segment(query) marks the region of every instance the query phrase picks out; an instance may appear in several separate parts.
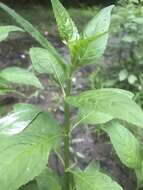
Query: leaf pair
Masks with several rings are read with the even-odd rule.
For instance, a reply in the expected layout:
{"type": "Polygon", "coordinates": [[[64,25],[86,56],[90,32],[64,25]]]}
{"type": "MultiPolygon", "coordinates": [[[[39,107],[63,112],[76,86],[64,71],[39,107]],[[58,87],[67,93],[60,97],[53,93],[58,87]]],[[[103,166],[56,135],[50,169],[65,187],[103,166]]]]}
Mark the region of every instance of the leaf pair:
{"type": "Polygon", "coordinates": [[[91,64],[96,62],[101,56],[106,48],[108,36],[108,32],[110,24],[110,19],[112,8],[115,6],[110,6],[104,9],[91,20],[87,25],[84,30],[82,35],[80,35],[77,28],[66,10],[58,0],[52,0],[52,3],[54,12],[58,27],[61,38],[67,42],[69,46],[71,53],[72,59],[72,63],[77,65],[80,66],[87,64],[91,64]]]}
{"type": "Polygon", "coordinates": [[[72,54],[73,59],[73,63],[78,65],[79,66],[96,63],[103,54],[107,44],[109,27],[110,25],[111,16],[111,12],[114,6],[110,6],[103,9],[88,23],[83,32],[82,38],[70,46],[72,54]]]}
{"type": "Polygon", "coordinates": [[[3,175],[0,176],[1,189],[6,190],[13,190],[17,189],[28,182],[41,173],[46,166],[48,159],[49,154],[51,150],[57,147],[60,143],[62,133],[60,127],[50,114],[46,112],[43,112],[38,108],[34,106],[20,104],[14,108],[14,111],[6,117],[0,119],[0,127],[1,125],[0,134],[0,171],[3,175]]]}

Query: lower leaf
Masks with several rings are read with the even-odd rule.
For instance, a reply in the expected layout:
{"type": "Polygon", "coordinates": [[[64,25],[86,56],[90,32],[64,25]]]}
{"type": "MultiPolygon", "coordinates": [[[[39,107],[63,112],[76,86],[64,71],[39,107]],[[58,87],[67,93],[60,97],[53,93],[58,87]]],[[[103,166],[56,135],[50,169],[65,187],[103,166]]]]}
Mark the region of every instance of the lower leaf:
{"type": "Polygon", "coordinates": [[[38,187],[39,190],[61,190],[61,187],[58,176],[57,175],[55,172],[48,168],[46,168],[36,179],[38,187]]]}
{"type": "Polygon", "coordinates": [[[106,131],[110,138],[111,142],[112,143],[115,150],[121,161],[128,167],[134,169],[140,168],[141,164],[141,159],[142,161],[141,154],[141,148],[139,143],[135,136],[126,128],[117,122],[112,121],[114,122],[109,122],[109,124],[106,124],[104,128],[105,132],[106,131]]]}
{"type": "Polygon", "coordinates": [[[19,190],[39,190],[36,182],[37,181],[33,181],[21,187],[19,190]]]}
{"type": "MultiPolygon", "coordinates": [[[[35,177],[39,175],[46,166],[51,149],[56,148],[56,146],[60,144],[61,131],[60,127],[56,122],[49,114],[45,112],[40,112],[34,120],[33,119],[24,130],[20,133],[16,134],[6,133],[0,132],[0,173],[3,175],[0,175],[0,188],[3,190],[15,190],[32,180],[35,177]]],[[[15,109],[20,110],[20,106],[15,109]]],[[[18,125],[20,126],[22,124],[21,121],[18,125]]]]}
{"type": "Polygon", "coordinates": [[[84,171],[79,171],[73,172],[75,181],[76,187],[77,190],[123,190],[121,186],[116,182],[114,181],[108,176],[104,174],[99,171],[95,170],[96,171],[90,170],[86,171],[86,170],[84,171]]]}

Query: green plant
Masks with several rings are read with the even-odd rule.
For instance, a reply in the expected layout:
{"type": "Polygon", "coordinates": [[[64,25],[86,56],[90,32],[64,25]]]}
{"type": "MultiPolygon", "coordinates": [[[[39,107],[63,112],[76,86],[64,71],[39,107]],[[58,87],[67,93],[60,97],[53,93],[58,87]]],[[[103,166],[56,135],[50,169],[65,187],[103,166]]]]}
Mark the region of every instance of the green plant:
{"type": "MultiPolygon", "coordinates": [[[[78,30],[74,23],[65,9],[58,0],[52,0],[52,4],[60,35],[65,44],[68,46],[71,57],[71,61],[67,64],[57,51],[29,22],[25,20],[14,11],[2,3],[0,3],[0,7],[11,15],[23,29],[16,28],[12,26],[5,26],[1,27],[1,40],[4,40],[11,31],[19,30],[28,32],[31,36],[37,40],[42,47],[32,47],[29,52],[32,61],[33,69],[38,73],[50,74],[59,86],[62,94],[61,97],[63,101],[65,118],[62,128],[51,114],[33,105],[27,104],[16,104],[12,112],[0,119],[0,170],[2,175],[0,175],[0,190],[30,189],[41,190],[88,190],[107,190],[111,189],[116,190],[122,190],[122,187],[105,174],[100,171],[99,167],[91,164],[83,171],[78,168],[70,159],[70,153],[69,149],[70,145],[71,132],[81,123],[97,125],[110,136],[111,141],[121,161],[127,166],[135,170],[141,183],[143,175],[139,173],[142,169],[142,148],[140,143],[128,128],[126,128],[128,123],[134,126],[143,127],[143,113],[139,106],[132,100],[133,94],[125,90],[108,88],[97,90],[90,90],[72,97],[72,77],[77,69],[86,65],[96,63],[103,53],[107,44],[110,21],[110,17],[113,6],[102,9],[86,26],[82,34],[79,34],[78,30]],[[56,173],[47,167],[48,158],[51,150],[54,150],[63,164],[64,168],[64,173],[63,177],[58,176],[56,173]],[[78,113],[75,121],[72,123],[71,105],[78,108],[78,113]],[[64,145],[63,156],[60,152],[60,144],[63,139],[64,145]]],[[[43,88],[41,84],[35,75],[19,68],[7,68],[0,73],[1,78],[7,82],[11,82],[30,85],[37,87],[43,88]]]]}

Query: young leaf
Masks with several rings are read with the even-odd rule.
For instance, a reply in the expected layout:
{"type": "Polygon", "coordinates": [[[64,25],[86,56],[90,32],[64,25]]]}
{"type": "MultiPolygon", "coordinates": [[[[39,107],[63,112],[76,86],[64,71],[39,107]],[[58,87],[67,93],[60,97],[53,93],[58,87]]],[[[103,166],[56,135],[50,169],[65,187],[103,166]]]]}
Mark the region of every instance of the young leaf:
{"type": "Polygon", "coordinates": [[[99,14],[94,17],[87,25],[84,30],[83,35],[84,39],[77,42],[77,45],[75,42],[75,45],[71,45],[70,50],[71,48],[72,54],[72,55],[74,58],[74,63],[78,64],[79,65],[91,64],[96,63],[96,62],[102,55],[103,54],[107,44],[108,36],[108,32],[110,24],[110,22],[111,12],[114,6],[109,6],[109,7],[102,9],[99,14]]]}
{"type": "Polygon", "coordinates": [[[126,128],[122,126],[122,125],[117,122],[114,122],[114,121],[107,124],[105,124],[104,130],[109,136],[112,144],[117,154],[122,162],[128,167],[134,169],[140,168],[141,164],[142,157],[141,154],[141,147],[138,141],[134,135],[126,128]]]}
{"type": "Polygon", "coordinates": [[[51,0],[53,8],[54,13],[57,23],[60,35],[62,39],[67,41],[68,42],[74,41],[78,39],[79,39],[79,34],[77,29],[73,21],[66,10],[60,2],[59,0],[51,0]]]}
{"type": "Polygon", "coordinates": [[[108,32],[110,24],[111,16],[111,12],[114,6],[115,5],[112,5],[103,9],[89,22],[85,28],[83,33],[85,37],[89,37],[97,34],[100,33],[108,32]]]}
{"type": "Polygon", "coordinates": [[[0,3],[0,8],[1,8],[6,12],[14,19],[15,19],[18,24],[36,40],[42,45],[40,46],[42,46],[52,53],[59,59],[64,62],[64,61],[56,50],[46,38],[34,27],[31,23],[26,20],[12,9],[5,5],[6,4],[0,3]]]}
{"type": "Polygon", "coordinates": [[[21,28],[14,26],[0,26],[0,42],[6,39],[8,36],[10,32],[14,32],[19,31],[24,32],[21,28]]]}
{"type": "Polygon", "coordinates": [[[64,67],[61,62],[54,57],[50,52],[45,49],[41,48],[31,48],[29,54],[30,52],[30,55],[34,69],[39,73],[45,73],[53,75],[55,79],[59,82],[59,81],[62,82],[65,80],[66,71],[65,73],[64,67]]]}
{"type": "Polygon", "coordinates": [[[107,33],[100,33],[93,36],[89,37],[85,39],[78,40],[75,44],[71,44],[70,49],[72,54],[73,60],[73,64],[78,64],[76,65],[81,66],[83,65],[96,63],[97,61],[102,55],[106,47],[104,44],[104,38],[107,33]]]}
{"type": "Polygon", "coordinates": [[[39,88],[43,88],[40,82],[36,76],[32,73],[24,69],[16,67],[10,67],[6,68],[0,71],[0,77],[2,78],[8,82],[12,83],[21,84],[33,86],[39,88]]]}
{"type": "Polygon", "coordinates": [[[75,171],[73,172],[74,176],[75,183],[76,185],[76,189],[81,190],[112,190],[123,190],[121,186],[114,181],[108,176],[104,174],[99,171],[95,170],[91,170],[87,171],[75,171]]]}
{"type": "Polygon", "coordinates": [[[59,180],[59,178],[55,172],[48,168],[46,168],[36,179],[39,190],[61,190],[61,186],[59,180]]]}
{"type": "MultiPolygon", "coordinates": [[[[13,190],[17,189],[23,185],[27,183],[40,174],[47,165],[48,157],[51,149],[56,148],[60,143],[62,133],[60,127],[50,114],[46,112],[40,112],[28,125],[21,133],[15,134],[13,132],[16,129],[21,127],[24,124],[16,121],[10,125],[7,119],[3,125],[5,125],[5,129],[9,128],[13,128],[11,133],[7,132],[0,132],[0,172],[4,175],[0,175],[0,179],[1,189],[6,190],[13,190]]],[[[31,120],[27,111],[27,119],[26,121],[31,120]]],[[[20,112],[21,106],[17,108],[19,113],[20,112]]],[[[13,119],[11,116],[11,120],[15,120],[15,115],[13,119]]],[[[19,117],[20,121],[20,116],[16,116],[19,117]]]]}
{"type": "Polygon", "coordinates": [[[132,93],[119,89],[111,89],[106,88],[108,89],[92,90],[84,92],[77,96],[73,97],[68,97],[66,100],[68,103],[74,106],[79,108],[79,115],[82,121],[82,122],[86,123],[91,124],[105,123],[113,119],[120,119],[122,120],[138,126],[143,128],[143,113],[139,106],[132,100],[132,93]]]}

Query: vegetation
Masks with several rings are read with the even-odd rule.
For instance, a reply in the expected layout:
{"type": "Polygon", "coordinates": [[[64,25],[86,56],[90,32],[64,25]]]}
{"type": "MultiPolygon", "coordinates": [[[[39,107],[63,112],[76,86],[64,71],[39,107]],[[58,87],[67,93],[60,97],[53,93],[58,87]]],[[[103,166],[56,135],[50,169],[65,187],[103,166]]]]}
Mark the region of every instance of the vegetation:
{"type": "Polygon", "coordinates": [[[0,41],[5,40],[11,32],[27,32],[39,43],[40,47],[31,47],[29,54],[32,62],[33,72],[16,67],[12,67],[6,68],[0,71],[0,94],[6,94],[10,92],[19,93],[11,87],[11,83],[22,85],[29,85],[44,90],[43,86],[35,74],[49,74],[59,87],[64,108],[64,121],[62,125],[48,112],[43,110],[36,106],[24,103],[16,104],[11,112],[5,116],[0,118],[0,122],[1,126],[0,131],[0,170],[2,175],[0,177],[0,188],[3,190],[14,190],[18,189],[23,190],[45,190],[98,190],[123,190],[123,188],[109,176],[102,171],[98,164],[91,163],[82,171],[77,164],[72,162],[70,158],[70,143],[72,131],[81,124],[87,124],[99,129],[109,136],[116,153],[124,165],[134,170],[137,178],[137,189],[143,187],[142,162],[143,156],[142,144],[132,131],[138,129],[142,129],[143,123],[143,112],[139,106],[133,100],[134,95],[128,91],[116,88],[106,88],[84,91],[79,94],[73,95],[72,88],[72,78],[78,69],[91,64],[96,64],[106,48],[109,32],[111,12],[114,6],[110,6],[103,9],[88,23],[80,35],[75,24],[59,0],[51,0],[60,36],[63,42],[68,47],[70,56],[70,61],[66,62],[50,42],[30,23],[13,10],[0,2],[0,8],[7,12],[10,16],[16,20],[20,27],[10,25],[10,26],[0,26],[0,41]],[[47,166],[48,159],[50,152],[54,150],[63,165],[63,176],[58,176],[58,173],[47,166]],[[72,115],[72,107],[77,108],[77,114],[72,115]],[[63,150],[61,148],[62,141],[64,145],[63,150]]]}

